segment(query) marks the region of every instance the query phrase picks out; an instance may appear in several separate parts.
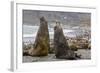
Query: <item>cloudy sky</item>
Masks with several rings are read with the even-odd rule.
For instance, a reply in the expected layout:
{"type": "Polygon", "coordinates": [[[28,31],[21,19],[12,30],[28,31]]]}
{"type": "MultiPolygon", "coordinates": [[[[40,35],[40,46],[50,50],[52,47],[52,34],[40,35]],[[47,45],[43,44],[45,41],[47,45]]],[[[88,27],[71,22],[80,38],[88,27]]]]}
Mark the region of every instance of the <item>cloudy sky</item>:
{"type": "Polygon", "coordinates": [[[61,22],[62,24],[72,26],[90,26],[91,24],[91,13],[86,13],[72,12],[63,12],[49,11],[43,11],[29,10],[23,10],[23,24],[26,25],[39,25],[40,23],[40,22],[39,18],[43,16],[45,17],[45,18],[48,22],[48,24],[51,24],[55,22],[56,20],[61,22]]]}

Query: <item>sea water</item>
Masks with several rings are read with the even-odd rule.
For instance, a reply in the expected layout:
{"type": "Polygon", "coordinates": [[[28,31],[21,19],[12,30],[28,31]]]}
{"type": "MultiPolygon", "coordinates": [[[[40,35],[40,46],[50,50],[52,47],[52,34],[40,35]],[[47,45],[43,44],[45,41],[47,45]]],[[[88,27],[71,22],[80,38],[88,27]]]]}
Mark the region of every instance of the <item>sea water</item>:
{"type": "MultiPolygon", "coordinates": [[[[35,26],[23,25],[23,42],[27,44],[32,43],[34,43],[37,33],[38,32],[39,26],[35,26]]],[[[64,27],[63,31],[65,36],[74,38],[75,37],[79,35],[85,34],[81,31],[83,30],[80,30],[76,29],[78,30],[74,29],[65,29],[64,27]]],[[[53,39],[54,37],[54,28],[52,28],[48,27],[50,39],[53,39]]]]}

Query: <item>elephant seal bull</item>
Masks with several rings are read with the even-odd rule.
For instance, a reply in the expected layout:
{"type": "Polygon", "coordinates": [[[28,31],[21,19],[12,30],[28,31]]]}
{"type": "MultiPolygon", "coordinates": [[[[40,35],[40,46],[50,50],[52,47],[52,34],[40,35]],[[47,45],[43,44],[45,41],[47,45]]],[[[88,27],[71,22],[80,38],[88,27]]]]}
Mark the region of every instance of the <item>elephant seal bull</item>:
{"type": "Polygon", "coordinates": [[[48,54],[48,49],[50,48],[49,41],[49,35],[48,26],[47,22],[44,17],[41,17],[40,20],[40,24],[36,37],[33,47],[30,47],[32,48],[26,51],[25,50],[25,54],[27,54],[31,56],[47,56],[48,54]]]}
{"type": "Polygon", "coordinates": [[[55,54],[56,58],[63,59],[75,59],[75,55],[74,51],[72,51],[69,47],[68,43],[64,35],[63,30],[60,24],[60,22],[56,22],[56,26],[54,28],[54,42],[55,54]]]}

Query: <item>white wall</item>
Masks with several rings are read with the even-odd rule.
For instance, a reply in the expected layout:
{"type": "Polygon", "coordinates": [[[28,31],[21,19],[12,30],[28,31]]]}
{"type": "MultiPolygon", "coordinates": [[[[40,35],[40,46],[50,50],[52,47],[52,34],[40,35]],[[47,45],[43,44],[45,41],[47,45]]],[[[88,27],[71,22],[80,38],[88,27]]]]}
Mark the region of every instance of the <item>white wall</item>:
{"type": "MultiPolygon", "coordinates": [[[[99,59],[100,52],[99,54],[100,50],[100,45],[99,47],[100,41],[99,43],[100,39],[100,32],[99,34],[100,29],[100,25],[99,22],[100,24],[99,18],[100,20],[100,9],[99,9],[100,7],[99,0],[33,0],[34,2],[34,3],[49,4],[56,4],[60,5],[59,4],[63,5],[64,4],[69,4],[69,6],[71,2],[72,3],[79,6],[81,5],[84,6],[82,5],[87,6],[96,6],[98,10],[97,10],[98,26],[96,26],[97,31],[95,31],[96,35],[96,38],[95,42],[96,40],[96,45],[98,49],[98,54],[97,52],[98,58],[98,63],[97,67],[89,67],[75,68],[59,69],[53,70],[49,69],[44,71],[37,70],[39,71],[33,70],[33,72],[31,73],[43,73],[41,72],[46,73],[50,72],[48,73],[54,73],[52,72],[57,73],[64,73],[62,72],[69,73],[99,73],[100,65],[100,57],[99,59]]],[[[10,44],[11,46],[10,41],[11,43],[10,39],[11,41],[10,36],[10,27],[11,29],[10,24],[10,14],[11,16],[10,11],[10,0],[1,0],[0,3],[0,73],[5,73],[3,72],[8,73],[12,72],[9,70],[10,66],[10,55],[11,57],[10,52],[10,44]]]]}

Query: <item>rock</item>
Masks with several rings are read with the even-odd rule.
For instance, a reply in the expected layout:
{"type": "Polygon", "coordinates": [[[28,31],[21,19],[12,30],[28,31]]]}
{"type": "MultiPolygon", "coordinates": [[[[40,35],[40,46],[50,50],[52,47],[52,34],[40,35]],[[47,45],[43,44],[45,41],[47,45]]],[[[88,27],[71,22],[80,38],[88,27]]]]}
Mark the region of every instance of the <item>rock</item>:
{"type": "Polygon", "coordinates": [[[73,44],[69,45],[70,49],[74,51],[77,51],[78,49],[78,48],[77,44],[73,44]]]}
{"type": "Polygon", "coordinates": [[[48,49],[50,48],[49,41],[49,35],[48,26],[47,22],[44,17],[41,17],[40,20],[40,26],[38,31],[37,34],[34,45],[30,52],[29,53],[30,55],[35,56],[44,56],[48,55],[48,49]]]}
{"type": "Polygon", "coordinates": [[[61,28],[60,22],[56,22],[56,26],[54,28],[54,42],[55,54],[56,58],[65,59],[75,59],[75,55],[74,51],[69,48],[68,42],[67,42],[65,37],[63,33],[62,26],[61,28]]]}
{"type": "Polygon", "coordinates": [[[23,43],[23,56],[29,56],[30,55],[29,52],[32,48],[33,47],[33,43],[32,45],[31,43],[26,45],[23,43]]]}

